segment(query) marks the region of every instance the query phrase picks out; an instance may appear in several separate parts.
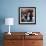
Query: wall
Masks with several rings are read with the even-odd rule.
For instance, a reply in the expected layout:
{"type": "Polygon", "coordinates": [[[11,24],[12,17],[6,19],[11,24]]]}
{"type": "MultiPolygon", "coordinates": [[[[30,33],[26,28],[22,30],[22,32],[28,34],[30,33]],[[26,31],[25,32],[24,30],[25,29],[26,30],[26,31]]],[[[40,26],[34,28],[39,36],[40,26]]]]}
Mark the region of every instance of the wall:
{"type": "MultiPolygon", "coordinates": [[[[0,18],[3,17],[1,18],[6,17],[4,18],[9,17],[11,17],[15,18],[15,23],[13,27],[12,25],[11,31],[38,31],[42,32],[46,31],[46,27],[45,29],[46,25],[45,27],[46,22],[44,21],[46,18],[46,12],[45,14],[46,10],[45,8],[46,8],[45,6],[46,2],[45,4],[46,1],[44,0],[45,1],[41,0],[1,0],[1,11],[0,18]],[[32,6],[36,7],[36,25],[19,25],[18,19],[19,21],[18,16],[19,16],[18,12],[18,8],[21,7],[32,7],[32,6]]],[[[2,32],[9,31],[7,29],[9,28],[5,25],[1,25],[3,26],[1,28],[2,32]]]]}
{"type": "MultiPolygon", "coordinates": [[[[31,32],[32,31],[33,32],[34,31],[42,32],[45,37],[46,34],[45,32],[46,32],[46,21],[45,20],[46,20],[46,0],[0,0],[0,19],[3,21],[6,17],[12,17],[15,18],[15,23],[14,26],[11,26],[11,32],[14,32],[15,31],[15,32],[31,32]],[[19,7],[36,7],[36,25],[31,25],[31,24],[30,25],[20,25],[18,21],[19,19],[18,19],[19,14],[18,14],[18,9],[19,7]],[[3,19],[3,20],[2,20],[3,19]]],[[[7,31],[8,32],[8,26],[7,26],[3,23],[0,24],[0,32],[6,32],[7,31]]],[[[46,43],[44,44],[45,45],[46,43]]],[[[45,38],[44,38],[45,39],[45,38]]],[[[45,41],[44,41],[45,42],[45,41]]]]}

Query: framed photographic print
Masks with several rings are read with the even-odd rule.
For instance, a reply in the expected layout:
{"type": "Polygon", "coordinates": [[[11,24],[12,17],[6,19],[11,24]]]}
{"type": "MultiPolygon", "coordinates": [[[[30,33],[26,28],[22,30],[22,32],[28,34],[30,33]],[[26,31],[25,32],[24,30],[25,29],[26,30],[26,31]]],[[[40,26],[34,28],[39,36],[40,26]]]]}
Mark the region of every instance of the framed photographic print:
{"type": "Polygon", "coordinates": [[[36,7],[19,7],[19,24],[36,24],[36,7]]]}

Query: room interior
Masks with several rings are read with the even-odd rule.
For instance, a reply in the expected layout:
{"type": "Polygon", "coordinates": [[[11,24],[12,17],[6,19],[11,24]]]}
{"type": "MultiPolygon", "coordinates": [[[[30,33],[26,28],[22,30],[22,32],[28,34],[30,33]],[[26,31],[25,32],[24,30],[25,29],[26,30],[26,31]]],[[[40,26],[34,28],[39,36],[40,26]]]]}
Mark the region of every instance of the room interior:
{"type": "MultiPolygon", "coordinates": [[[[43,42],[43,45],[41,45],[41,46],[46,46],[46,26],[45,26],[46,25],[46,21],[45,21],[46,20],[46,6],[45,5],[46,4],[46,0],[0,0],[0,46],[4,46],[5,43],[4,40],[6,40],[6,39],[4,39],[4,34],[5,34],[5,32],[8,33],[9,30],[8,28],[9,28],[9,26],[5,25],[5,18],[14,18],[14,25],[11,25],[11,28],[10,31],[11,31],[11,34],[12,32],[15,32],[15,33],[12,34],[12,35],[15,35],[16,34],[16,32],[21,32],[20,34],[22,33],[23,34],[23,37],[21,37],[23,39],[22,44],[25,43],[23,46],[25,45],[25,46],[27,45],[26,42],[24,42],[24,38],[26,40],[26,37],[28,39],[29,36],[27,37],[27,36],[25,36],[25,34],[22,33],[22,32],[40,32],[42,34],[42,37],[43,39],[42,39],[43,41],[42,42],[43,42]],[[36,24],[19,24],[19,7],[36,7],[36,24]]],[[[20,38],[19,36],[18,37],[16,35],[15,39],[19,37],[20,38]]],[[[26,34],[26,35],[29,35],[29,34],[26,34]]],[[[18,45],[19,45],[19,42],[18,42],[18,45]]],[[[8,39],[7,37],[5,37],[6,38],[8,39]]],[[[7,34],[5,36],[7,36],[7,34]]],[[[10,37],[9,35],[8,37],[10,37]]],[[[32,46],[34,46],[33,44],[32,46]]],[[[39,37],[36,37],[39,38],[39,37]]],[[[30,42],[29,43],[27,42],[29,44],[30,42]]],[[[12,36],[11,37],[12,38],[12,36]]],[[[38,46],[40,46],[38,45],[38,46]]],[[[37,33],[36,33],[37,34],[37,33]]],[[[32,34],[31,34],[32,35],[32,34]]],[[[14,37],[14,36],[13,37],[14,37]]],[[[33,36],[34,37],[34,36],[33,36]]],[[[41,36],[40,36],[41,37],[41,36]]],[[[31,38],[31,37],[30,37],[31,38]]],[[[36,38],[35,38],[36,39],[36,38]]],[[[21,43],[21,42],[20,42],[21,43]]],[[[21,46],[21,45],[20,45],[21,46]]],[[[30,46],[30,45],[29,45],[30,46]]]]}

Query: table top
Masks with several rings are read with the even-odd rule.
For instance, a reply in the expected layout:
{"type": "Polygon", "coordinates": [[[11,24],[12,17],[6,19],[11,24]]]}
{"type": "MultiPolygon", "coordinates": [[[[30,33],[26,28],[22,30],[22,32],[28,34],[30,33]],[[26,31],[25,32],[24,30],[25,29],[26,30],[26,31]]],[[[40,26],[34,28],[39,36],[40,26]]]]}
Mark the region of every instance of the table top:
{"type": "Polygon", "coordinates": [[[24,39],[28,39],[26,40],[30,39],[28,40],[33,39],[43,39],[43,35],[39,32],[31,32],[33,33],[28,35],[24,33],[28,33],[26,32],[11,32],[11,35],[9,35],[6,31],[4,34],[4,38],[7,39],[19,39],[17,40],[24,39]],[[39,35],[35,35],[35,33],[37,34],[39,35]]]}

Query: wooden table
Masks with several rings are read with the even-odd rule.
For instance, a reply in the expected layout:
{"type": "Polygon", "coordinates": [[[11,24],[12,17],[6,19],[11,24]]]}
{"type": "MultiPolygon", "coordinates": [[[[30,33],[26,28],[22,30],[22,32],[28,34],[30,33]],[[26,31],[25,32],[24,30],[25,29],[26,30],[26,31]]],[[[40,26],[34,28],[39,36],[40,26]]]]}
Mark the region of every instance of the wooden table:
{"type": "Polygon", "coordinates": [[[11,32],[11,35],[8,35],[6,31],[4,34],[4,46],[43,46],[43,35],[39,32],[34,32],[32,33],[37,33],[39,35],[25,35],[26,32],[11,32]]]}

